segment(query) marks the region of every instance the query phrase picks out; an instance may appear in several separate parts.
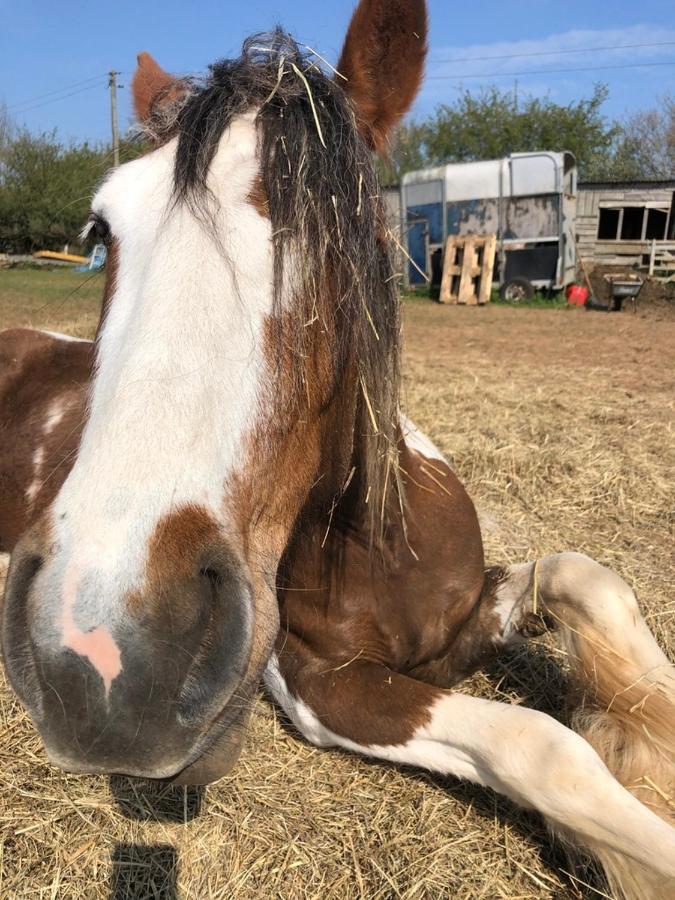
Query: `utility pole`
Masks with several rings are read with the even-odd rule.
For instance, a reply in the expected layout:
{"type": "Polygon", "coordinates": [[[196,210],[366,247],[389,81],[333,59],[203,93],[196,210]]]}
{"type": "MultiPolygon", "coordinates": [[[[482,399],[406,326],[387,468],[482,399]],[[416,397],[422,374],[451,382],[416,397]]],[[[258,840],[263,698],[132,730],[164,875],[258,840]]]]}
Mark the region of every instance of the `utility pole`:
{"type": "Polygon", "coordinates": [[[113,164],[115,167],[119,166],[119,136],[117,116],[117,78],[118,72],[114,70],[109,72],[109,81],[111,108],[112,142],[113,156],[113,164]]]}

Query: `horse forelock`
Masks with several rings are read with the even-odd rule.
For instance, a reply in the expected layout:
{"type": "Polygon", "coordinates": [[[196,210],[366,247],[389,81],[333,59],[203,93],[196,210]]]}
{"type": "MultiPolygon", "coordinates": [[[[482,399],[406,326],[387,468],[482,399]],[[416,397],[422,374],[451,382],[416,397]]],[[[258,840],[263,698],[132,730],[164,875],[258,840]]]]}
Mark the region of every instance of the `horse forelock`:
{"type": "Polygon", "coordinates": [[[282,407],[305,410],[312,394],[334,395],[342,391],[357,392],[356,403],[342,402],[341,429],[333,438],[342,454],[351,441],[356,477],[374,535],[387,518],[396,480],[396,432],[399,386],[399,313],[395,279],[371,151],[357,129],[354,109],[338,77],[326,73],[313,53],[303,52],[293,38],[279,29],[270,34],[253,36],[244,43],[240,58],[215,63],[204,81],[189,80],[171,103],[157,103],[146,127],[159,143],[177,137],[173,176],[174,203],[187,205],[206,228],[214,229],[215,188],[208,176],[221,139],[236,117],[255,109],[260,174],[247,199],[271,223],[274,258],[273,299],[266,354],[276,371],[274,381],[282,407]],[[344,409],[353,408],[352,420],[345,422],[344,409]]]}

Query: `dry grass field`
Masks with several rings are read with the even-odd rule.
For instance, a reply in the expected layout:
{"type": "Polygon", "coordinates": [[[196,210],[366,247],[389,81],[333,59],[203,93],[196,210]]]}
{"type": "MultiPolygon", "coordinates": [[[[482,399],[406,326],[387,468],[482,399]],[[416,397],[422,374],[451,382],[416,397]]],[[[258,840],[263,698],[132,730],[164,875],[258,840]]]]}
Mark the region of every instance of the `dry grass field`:
{"type": "MultiPolygon", "coordinates": [[[[31,724],[4,683],[0,690],[0,896],[42,898],[242,898],[373,898],[431,898],[535,900],[608,896],[590,868],[573,868],[535,815],[522,813],[494,794],[455,781],[307,746],[263,696],[258,700],[242,759],[232,775],[202,791],[187,791],[129,780],[66,776],[48,764],[31,724]]],[[[675,321],[629,314],[607,315],[561,309],[447,308],[416,299],[405,304],[405,404],[409,412],[449,456],[480,508],[489,562],[522,560],[565,548],[579,549],[612,566],[633,584],[653,630],[672,654],[675,643],[675,606],[667,591],[672,557],[673,388],[675,321]]],[[[95,327],[100,280],[67,297],[84,276],[0,271],[0,327],[22,324],[90,335],[95,327]]],[[[544,640],[473,679],[466,689],[486,696],[534,705],[564,719],[564,657],[544,640]]]]}

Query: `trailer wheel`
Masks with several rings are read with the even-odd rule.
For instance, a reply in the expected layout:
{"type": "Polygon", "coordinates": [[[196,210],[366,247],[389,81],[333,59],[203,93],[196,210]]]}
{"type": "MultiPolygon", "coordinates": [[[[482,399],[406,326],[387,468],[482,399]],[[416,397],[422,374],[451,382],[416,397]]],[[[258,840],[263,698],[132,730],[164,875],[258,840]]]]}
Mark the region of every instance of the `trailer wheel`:
{"type": "Polygon", "coordinates": [[[532,299],[534,295],[534,287],[528,279],[523,277],[514,277],[505,282],[500,289],[500,297],[504,300],[515,302],[532,299]]]}

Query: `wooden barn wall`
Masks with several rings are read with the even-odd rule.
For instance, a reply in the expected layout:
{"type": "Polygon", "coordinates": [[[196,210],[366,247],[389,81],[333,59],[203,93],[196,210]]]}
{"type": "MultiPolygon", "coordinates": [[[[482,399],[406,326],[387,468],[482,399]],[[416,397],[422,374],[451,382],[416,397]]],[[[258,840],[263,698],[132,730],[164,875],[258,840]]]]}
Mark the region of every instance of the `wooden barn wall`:
{"type": "Polygon", "coordinates": [[[585,260],[610,264],[614,262],[630,264],[640,261],[642,254],[648,252],[649,242],[633,241],[598,241],[597,237],[600,206],[657,205],[670,206],[673,196],[673,188],[644,189],[627,189],[580,189],[578,194],[575,232],[580,256],[585,260]]]}

